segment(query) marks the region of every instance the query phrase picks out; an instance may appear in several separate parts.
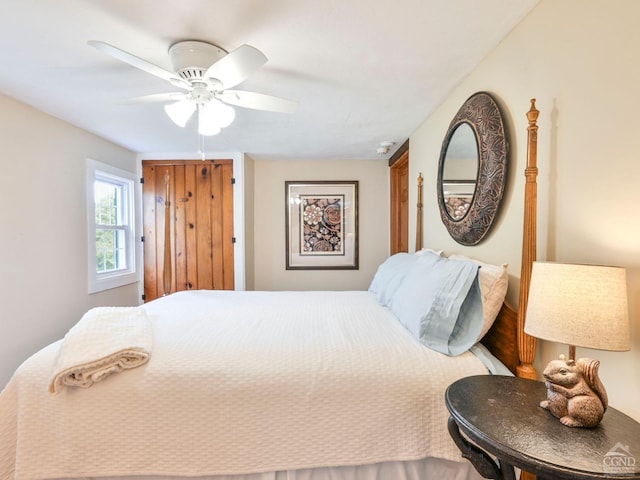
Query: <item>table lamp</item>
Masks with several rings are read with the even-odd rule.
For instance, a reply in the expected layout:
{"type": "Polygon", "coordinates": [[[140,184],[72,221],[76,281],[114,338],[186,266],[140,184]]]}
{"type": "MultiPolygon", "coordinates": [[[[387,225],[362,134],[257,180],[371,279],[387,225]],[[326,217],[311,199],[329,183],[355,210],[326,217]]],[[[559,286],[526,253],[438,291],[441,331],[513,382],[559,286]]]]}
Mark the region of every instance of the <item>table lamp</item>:
{"type": "Polygon", "coordinates": [[[569,360],[561,354],[560,359],[551,361],[543,372],[548,391],[547,399],[541,402],[540,406],[547,409],[565,425],[575,427],[594,427],[600,422],[608,403],[607,394],[598,375],[600,361],[587,358],[575,359],[575,346],[612,351],[625,351],[630,349],[630,331],[628,315],[627,290],[625,269],[618,267],[541,262],[533,262],[524,332],[540,339],[569,344],[569,360]]]}

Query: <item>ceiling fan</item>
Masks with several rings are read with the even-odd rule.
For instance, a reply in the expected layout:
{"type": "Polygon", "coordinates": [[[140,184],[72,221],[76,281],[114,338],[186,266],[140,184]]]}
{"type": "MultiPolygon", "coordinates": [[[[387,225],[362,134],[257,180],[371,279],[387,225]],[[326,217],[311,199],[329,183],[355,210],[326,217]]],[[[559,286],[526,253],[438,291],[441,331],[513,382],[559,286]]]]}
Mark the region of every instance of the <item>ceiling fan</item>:
{"type": "Polygon", "coordinates": [[[251,74],[267,62],[266,56],[256,48],[245,44],[228,53],[218,46],[202,41],[182,41],[171,45],[168,51],[174,72],[169,71],[150,62],[102,41],[90,40],[89,45],[115,58],[141,70],[167,81],[184,91],[146,95],[129,100],[140,103],[153,102],[166,103],[165,110],[170,119],[179,126],[183,128],[194,113],[198,113],[198,132],[202,135],[215,135],[223,128],[231,124],[235,117],[235,111],[230,105],[253,109],[286,113],[293,113],[297,108],[297,102],[274,96],[249,91],[230,89],[248,78],[251,74]]]}

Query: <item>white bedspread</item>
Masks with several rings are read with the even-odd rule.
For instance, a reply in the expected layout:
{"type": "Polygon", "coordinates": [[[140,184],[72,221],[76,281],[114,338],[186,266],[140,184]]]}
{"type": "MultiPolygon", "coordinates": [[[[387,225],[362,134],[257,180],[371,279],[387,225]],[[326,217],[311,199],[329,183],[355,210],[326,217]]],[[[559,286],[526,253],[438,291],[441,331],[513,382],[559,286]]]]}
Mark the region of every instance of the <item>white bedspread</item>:
{"type": "Polygon", "coordinates": [[[430,350],[419,344],[369,292],[240,292],[200,291],[178,293],[144,305],[153,330],[153,352],[147,364],[111,377],[86,389],[66,388],[55,397],[47,391],[61,342],[53,343],[30,358],[19,369],[0,396],[0,479],[22,479],[132,475],[198,475],[231,474],[414,459],[430,456],[460,461],[460,454],[447,433],[447,413],[443,398],[445,387],[460,377],[488,372],[471,352],[452,358],[430,350]]]}

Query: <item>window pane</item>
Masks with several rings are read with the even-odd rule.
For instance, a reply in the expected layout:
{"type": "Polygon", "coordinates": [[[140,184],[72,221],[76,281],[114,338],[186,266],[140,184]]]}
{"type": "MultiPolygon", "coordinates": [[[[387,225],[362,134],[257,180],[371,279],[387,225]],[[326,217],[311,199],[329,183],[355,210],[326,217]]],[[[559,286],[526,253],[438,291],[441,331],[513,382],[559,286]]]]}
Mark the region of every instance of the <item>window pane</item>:
{"type": "Polygon", "coordinates": [[[127,268],[126,260],[125,239],[125,233],[124,229],[106,229],[96,228],[96,273],[104,273],[127,268]]]}
{"type": "Polygon", "coordinates": [[[137,179],[135,174],[95,160],[87,159],[87,199],[89,206],[87,222],[88,226],[89,250],[88,292],[93,293],[133,283],[139,280],[136,273],[135,242],[136,231],[135,224],[135,195],[137,179]]]}
{"type": "Polygon", "coordinates": [[[96,224],[109,225],[122,225],[122,217],[121,213],[122,205],[122,186],[117,184],[96,180],[95,185],[96,224]]]}

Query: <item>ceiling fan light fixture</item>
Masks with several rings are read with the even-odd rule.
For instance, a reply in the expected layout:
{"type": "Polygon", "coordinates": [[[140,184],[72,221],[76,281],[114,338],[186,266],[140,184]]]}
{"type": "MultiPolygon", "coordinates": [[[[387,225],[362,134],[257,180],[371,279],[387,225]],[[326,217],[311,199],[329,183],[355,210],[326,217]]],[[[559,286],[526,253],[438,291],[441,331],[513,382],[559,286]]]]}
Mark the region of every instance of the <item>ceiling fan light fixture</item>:
{"type": "Polygon", "coordinates": [[[208,101],[198,105],[198,119],[199,125],[198,130],[201,135],[206,135],[208,136],[218,134],[221,128],[224,128],[230,125],[233,121],[235,117],[235,110],[231,107],[213,98],[208,101]]]}
{"type": "Polygon", "coordinates": [[[216,99],[211,99],[205,106],[205,111],[207,115],[213,116],[218,127],[223,128],[227,127],[234,121],[235,117],[235,110],[232,106],[227,105],[216,99]]]}
{"type": "Polygon", "coordinates": [[[169,104],[164,106],[165,111],[171,120],[178,126],[183,128],[196,109],[196,105],[187,100],[182,100],[175,103],[169,104]]]}
{"type": "Polygon", "coordinates": [[[221,129],[214,114],[213,116],[204,105],[201,105],[198,112],[198,134],[206,136],[211,136],[220,133],[221,129]]]}

